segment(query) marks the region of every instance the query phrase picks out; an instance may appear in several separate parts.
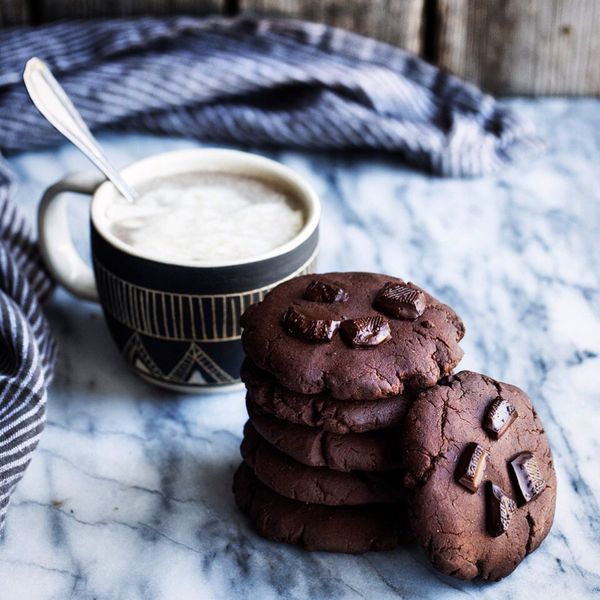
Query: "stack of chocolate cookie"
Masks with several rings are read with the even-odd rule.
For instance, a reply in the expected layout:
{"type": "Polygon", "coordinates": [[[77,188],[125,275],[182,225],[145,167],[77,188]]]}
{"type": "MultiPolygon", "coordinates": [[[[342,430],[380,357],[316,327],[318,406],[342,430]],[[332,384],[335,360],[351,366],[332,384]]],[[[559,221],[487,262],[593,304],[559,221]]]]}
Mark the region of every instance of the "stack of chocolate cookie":
{"type": "Polygon", "coordinates": [[[498,579],[510,573],[546,537],[553,520],[556,482],[550,449],[542,425],[527,396],[517,388],[470,371],[450,375],[463,355],[458,345],[464,334],[463,323],[453,310],[414,285],[392,277],[366,273],[337,273],[296,278],[280,285],[244,314],[242,343],[248,357],[241,373],[247,388],[248,420],[241,449],[244,460],[233,479],[236,501],[262,536],[275,540],[299,544],[310,550],[353,552],[388,549],[414,536],[439,571],[462,578],[498,579]]]}
{"type": "Polygon", "coordinates": [[[259,533],[272,539],[300,544],[311,550],[358,552],[391,548],[409,536],[408,513],[400,463],[399,428],[415,389],[431,386],[453,369],[463,355],[457,344],[465,332],[462,323],[452,310],[410,283],[380,275],[358,273],[300,277],[278,286],[260,304],[250,308],[243,317],[243,344],[248,357],[241,373],[247,388],[247,406],[250,419],[245,428],[242,449],[244,462],[235,476],[234,491],[239,506],[249,515],[259,533]]]}

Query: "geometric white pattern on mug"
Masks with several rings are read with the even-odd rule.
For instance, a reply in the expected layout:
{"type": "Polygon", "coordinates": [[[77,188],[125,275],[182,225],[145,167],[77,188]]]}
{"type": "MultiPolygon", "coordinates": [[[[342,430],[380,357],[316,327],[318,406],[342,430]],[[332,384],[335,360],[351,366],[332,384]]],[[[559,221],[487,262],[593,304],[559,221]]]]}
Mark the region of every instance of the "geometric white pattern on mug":
{"type": "Polygon", "coordinates": [[[146,349],[139,335],[135,332],[124,346],[123,352],[127,360],[135,369],[156,379],[173,384],[184,385],[226,384],[235,383],[236,379],[224,370],[197,345],[192,342],[180,360],[169,373],[164,373],[156,364],[146,349]]]}
{"type": "MultiPolygon", "coordinates": [[[[216,342],[237,340],[241,338],[240,316],[250,305],[261,301],[269,290],[281,282],[277,281],[261,288],[244,292],[212,295],[182,294],[159,291],[130,283],[108,271],[99,261],[95,261],[96,280],[102,303],[106,311],[118,322],[146,336],[164,340],[181,342],[185,341],[216,342]]],[[[285,279],[312,272],[316,258],[316,251],[306,263],[285,279]]]]}

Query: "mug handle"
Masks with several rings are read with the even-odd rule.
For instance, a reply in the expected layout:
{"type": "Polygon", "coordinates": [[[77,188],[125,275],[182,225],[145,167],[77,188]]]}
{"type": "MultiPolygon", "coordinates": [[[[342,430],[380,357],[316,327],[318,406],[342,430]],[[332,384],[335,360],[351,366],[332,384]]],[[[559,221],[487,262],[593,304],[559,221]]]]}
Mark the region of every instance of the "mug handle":
{"type": "Polygon", "coordinates": [[[98,294],[94,274],[91,268],[81,257],[74,246],[68,224],[67,215],[67,203],[64,194],[68,192],[88,195],[92,196],[95,191],[105,180],[103,176],[92,172],[81,172],[68,175],[46,190],[42,198],[38,212],[38,237],[41,256],[47,268],[54,279],[74,295],[86,300],[98,302],[98,294]]]}

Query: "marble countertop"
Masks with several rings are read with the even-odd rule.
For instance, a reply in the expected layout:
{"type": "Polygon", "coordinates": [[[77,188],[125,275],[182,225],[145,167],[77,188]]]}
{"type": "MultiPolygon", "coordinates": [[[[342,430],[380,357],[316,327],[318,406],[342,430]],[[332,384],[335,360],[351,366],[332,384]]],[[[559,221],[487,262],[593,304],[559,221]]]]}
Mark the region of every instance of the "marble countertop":
{"type": "MultiPolygon", "coordinates": [[[[141,382],[128,371],[113,346],[97,306],[73,299],[59,289],[47,310],[62,353],[49,397],[48,423],[37,452],[11,503],[4,540],[0,543],[0,599],[75,598],[118,599],[355,598],[583,598],[600,593],[600,397],[600,100],[513,100],[514,107],[533,118],[550,145],[547,155],[485,179],[459,180],[433,178],[405,168],[392,157],[337,153],[262,152],[295,168],[313,183],[324,202],[320,270],[373,270],[412,279],[455,308],[467,325],[462,366],[523,387],[531,395],[553,445],[559,484],[555,526],[546,541],[512,576],[497,584],[466,583],[439,576],[416,548],[357,556],[311,553],[258,538],[235,508],[230,490],[245,416],[243,393],[197,397],[170,395],[141,382]]],[[[71,146],[58,149],[15,156],[9,160],[20,181],[17,200],[33,218],[42,189],[68,172],[89,166],[71,146]]],[[[100,139],[119,165],[159,151],[195,146],[197,142],[136,135],[103,134],[100,139]]],[[[87,234],[85,200],[73,200],[74,230],[87,234]]]]}

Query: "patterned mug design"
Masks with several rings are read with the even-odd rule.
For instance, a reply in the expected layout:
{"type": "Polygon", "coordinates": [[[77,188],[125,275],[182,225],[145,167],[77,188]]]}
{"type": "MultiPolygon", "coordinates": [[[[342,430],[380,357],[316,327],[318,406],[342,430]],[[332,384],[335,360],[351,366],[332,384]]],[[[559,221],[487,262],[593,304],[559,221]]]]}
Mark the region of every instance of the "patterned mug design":
{"type": "MultiPolygon", "coordinates": [[[[154,383],[178,387],[230,386],[239,382],[239,369],[242,360],[240,316],[249,306],[262,300],[268,291],[283,279],[258,289],[220,294],[194,294],[165,291],[134,284],[112,273],[98,260],[94,260],[94,267],[99,296],[112,332],[127,362],[140,376],[154,383]],[[224,353],[216,353],[217,345],[227,349],[224,353]],[[225,358],[215,356],[223,354],[225,358]]],[[[286,278],[314,272],[317,252],[316,248],[308,261],[286,278]]]]}
{"type": "Polygon", "coordinates": [[[117,192],[111,184],[88,174],[73,174],[47,190],[41,202],[38,221],[41,252],[47,266],[58,282],[77,296],[100,303],[113,338],[131,368],[143,378],[162,387],[178,391],[197,392],[228,389],[239,384],[239,370],[244,357],[241,345],[240,316],[248,306],[261,300],[271,288],[288,278],[313,271],[316,263],[320,205],[315,193],[305,181],[290,169],[274,161],[253,154],[221,149],[194,149],[163,154],[139,161],[121,173],[134,188],[153,178],[200,170],[228,172],[265,178],[287,188],[299,201],[305,214],[305,224],[296,237],[279,248],[255,259],[211,266],[153,260],[128,247],[111,233],[105,216],[107,207],[117,192]],[[90,219],[93,271],[81,259],[74,248],[68,227],[64,191],[91,195],[90,219]]]}

